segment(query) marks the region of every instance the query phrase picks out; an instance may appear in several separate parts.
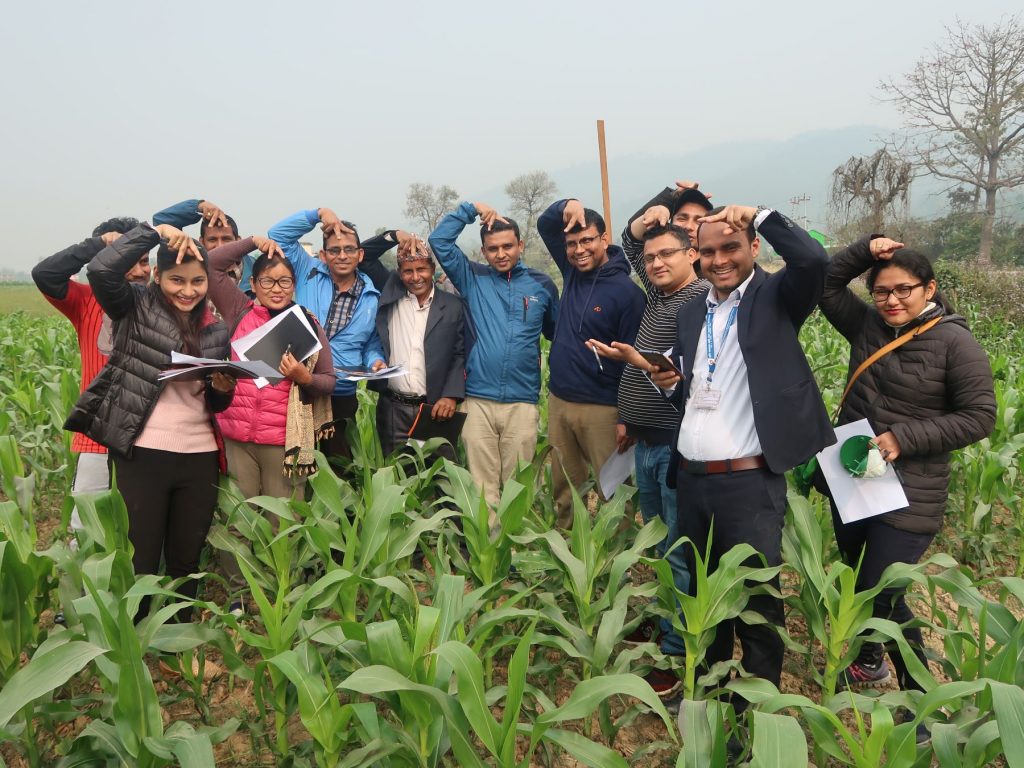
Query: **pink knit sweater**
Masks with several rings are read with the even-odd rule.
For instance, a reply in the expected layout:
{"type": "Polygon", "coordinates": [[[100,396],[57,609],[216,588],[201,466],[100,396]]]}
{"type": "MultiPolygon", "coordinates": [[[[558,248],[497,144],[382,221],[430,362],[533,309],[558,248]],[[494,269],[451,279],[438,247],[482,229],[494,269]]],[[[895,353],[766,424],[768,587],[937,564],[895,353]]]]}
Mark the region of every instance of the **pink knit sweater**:
{"type": "Polygon", "coordinates": [[[139,447],[179,453],[194,453],[218,451],[212,420],[205,401],[203,382],[191,381],[173,382],[166,383],[135,445],[139,447]]]}

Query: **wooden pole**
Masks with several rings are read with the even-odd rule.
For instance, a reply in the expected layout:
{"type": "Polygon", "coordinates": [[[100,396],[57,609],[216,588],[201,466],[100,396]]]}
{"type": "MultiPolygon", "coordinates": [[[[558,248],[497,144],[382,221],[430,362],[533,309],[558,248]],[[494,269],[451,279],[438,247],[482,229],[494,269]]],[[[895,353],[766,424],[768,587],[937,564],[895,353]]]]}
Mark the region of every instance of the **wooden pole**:
{"type": "Polygon", "coordinates": [[[608,173],[604,120],[598,119],[597,126],[598,142],[603,200],[603,212],[607,230],[611,237],[614,232],[611,217],[610,192],[608,173]]]}

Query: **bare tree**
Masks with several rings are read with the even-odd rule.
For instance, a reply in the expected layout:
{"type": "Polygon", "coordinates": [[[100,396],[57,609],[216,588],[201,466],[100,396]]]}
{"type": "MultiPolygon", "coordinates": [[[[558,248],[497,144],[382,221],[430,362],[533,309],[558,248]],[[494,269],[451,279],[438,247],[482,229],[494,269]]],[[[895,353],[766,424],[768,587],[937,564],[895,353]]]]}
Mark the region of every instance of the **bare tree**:
{"type": "Polygon", "coordinates": [[[854,156],[833,171],[829,207],[839,227],[854,224],[873,233],[884,232],[886,223],[893,223],[904,215],[909,197],[909,188],[914,176],[912,165],[882,149],[869,156],[854,156]]]}
{"type": "Polygon", "coordinates": [[[525,246],[524,251],[529,254],[536,242],[536,221],[542,211],[553,201],[557,191],[557,186],[546,171],[534,171],[515,177],[505,187],[505,192],[510,200],[510,212],[518,220],[525,246]]]}
{"type": "Polygon", "coordinates": [[[442,185],[435,188],[433,184],[416,182],[410,184],[407,193],[405,215],[414,222],[423,224],[425,228],[424,236],[434,230],[440,220],[446,213],[455,208],[458,198],[458,194],[455,189],[447,185],[442,185]]]}
{"type": "Polygon", "coordinates": [[[978,262],[990,265],[998,191],[1024,184],[1024,29],[1018,14],[991,27],[967,24],[958,20],[955,26],[947,29],[947,39],[934,47],[903,80],[882,82],[882,89],[902,113],[911,136],[892,142],[901,156],[938,177],[976,189],[985,196],[978,262]]]}

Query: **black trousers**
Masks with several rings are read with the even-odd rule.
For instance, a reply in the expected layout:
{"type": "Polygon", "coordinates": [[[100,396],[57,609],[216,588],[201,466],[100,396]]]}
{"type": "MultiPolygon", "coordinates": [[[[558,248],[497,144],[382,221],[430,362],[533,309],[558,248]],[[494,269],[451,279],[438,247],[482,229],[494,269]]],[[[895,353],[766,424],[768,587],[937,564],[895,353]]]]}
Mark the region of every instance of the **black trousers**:
{"type": "MultiPolygon", "coordinates": [[[[786,506],[786,478],[764,468],[744,471],[703,475],[693,475],[680,470],[677,479],[678,517],[682,533],[693,541],[703,557],[711,537],[711,547],[708,571],[715,571],[722,555],[737,544],[746,543],[765,556],[768,566],[781,565],[781,545],[786,506]]],[[[749,625],[739,619],[722,622],[706,656],[706,666],[733,658],[734,635],[740,639],[743,653],[743,666],[747,672],[779,685],[785,644],[772,625],[784,626],[784,610],[782,601],[768,595],[755,595],[750,598],[746,609],[762,614],[769,625],[749,625]]],[[[696,564],[693,549],[687,545],[686,554],[691,575],[690,594],[697,594],[696,564]]],[[[753,558],[746,565],[761,566],[759,558],[753,558]]],[[[736,700],[737,709],[743,709],[746,702],[736,700]]],[[[777,577],[771,582],[777,589],[780,583],[777,577]]]]}
{"type": "MultiPolygon", "coordinates": [[[[876,585],[885,569],[892,563],[899,562],[912,564],[918,562],[933,540],[934,534],[908,532],[887,525],[879,516],[844,524],[841,520],[833,502],[832,507],[833,522],[838,546],[844,561],[853,568],[864,553],[857,584],[858,591],[868,589],[876,585]]],[[[915,618],[905,599],[905,587],[890,587],[882,590],[874,600],[872,617],[888,619],[902,625],[915,618]]],[[[901,688],[921,690],[921,686],[910,676],[901,653],[892,647],[890,655],[901,688]]],[[[903,635],[922,663],[927,666],[921,630],[916,627],[904,627],[903,635]]],[[[882,645],[875,643],[864,643],[858,659],[875,665],[881,658],[884,651],[882,645]]]]}
{"type": "Polygon", "coordinates": [[[329,458],[333,456],[340,456],[351,459],[351,450],[345,432],[348,421],[355,418],[358,402],[356,394],[344,396],[331,396],[331,402],[335,431],[331,437],[320,442],[319,449],[329,458]]]}
{"type": "MultiPolygon", "coordinates": [[[[376,424],[381,443],[384,456],[388,456],[397,448],[406,444],[408,440],[408,434],[414,422],[419,406],[399,402],[382,393],[378,400],[376,414],[376,424]]],[[[451,445],[446,443],[439,447],[436,454],[452,461],[456,461],[455,451],[451,445]]]]}
{"type": "MultiPolygon", "coordinates": [[[[132,457],[113,456],[117,486],[126,504],[129,523],[129,538],[134,548],[133,563],[136,574],[157,574],[162,555],[168,576],[178,578],[198,571],[201,553],[210,527],[218,496],[219,465],[217,451],[200,453],[181,453],[135,447],[132,457]]],[[[181,587],[181,593],[195,598],[198,585],[192,580],[181,587]]],[[[140,618],[148,612],[147,600],[140,609],[140,618]]]]}

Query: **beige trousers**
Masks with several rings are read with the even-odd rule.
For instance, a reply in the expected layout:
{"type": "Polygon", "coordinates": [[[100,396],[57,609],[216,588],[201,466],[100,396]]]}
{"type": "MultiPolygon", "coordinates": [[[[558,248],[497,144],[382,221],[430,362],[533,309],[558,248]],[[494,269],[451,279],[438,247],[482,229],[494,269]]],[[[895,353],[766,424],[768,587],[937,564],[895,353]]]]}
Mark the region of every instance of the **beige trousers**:
{"type": "Polygon", "coordinates": [[[500,500],[501,485],[514,474],[518,460],[532,461],[536,447],[539,412],[536,404],[524,403],[502,403],[468,396],[460,407],[468,415],[462,431],[462,438],[465,446],[469,471],[489,504],[495,508],[500,500]]]}
{"type": "Polygon", "coordinates": [[[571,528],[573,515],[571,488],[578,489],[587,481],[591,466],[596,477],[604,463],[616,448],[616,426],[618,419],[618,408],[614,406],[568,402],[549,393],[548,406],[548,440],[552,447],[552,481],[558,524],[562,528],[571,528]]]}

